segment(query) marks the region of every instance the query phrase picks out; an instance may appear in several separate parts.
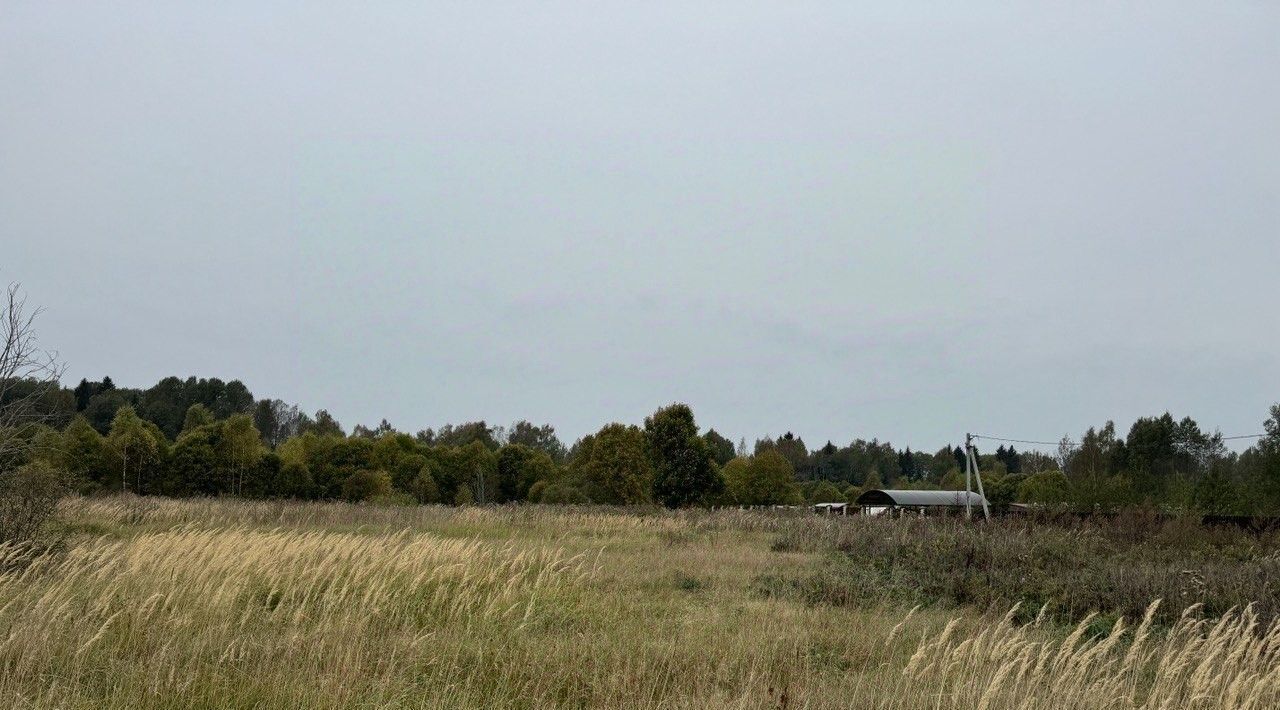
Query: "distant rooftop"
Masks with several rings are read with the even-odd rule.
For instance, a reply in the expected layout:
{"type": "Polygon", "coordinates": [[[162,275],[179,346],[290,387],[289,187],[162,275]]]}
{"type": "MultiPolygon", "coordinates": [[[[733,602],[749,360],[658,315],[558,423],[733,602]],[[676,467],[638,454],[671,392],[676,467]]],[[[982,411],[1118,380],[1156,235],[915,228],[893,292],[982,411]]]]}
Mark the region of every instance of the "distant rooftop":
{"type": "Polygon", "coordinates": [[[967,494],[970,505],[981,506],[985,502],[982,496],[974,492],[927,490],[885,490],[873,489],[862,493],[856,500],[856,505],[863,506],[928,507],[965,507],[967,494]]]}

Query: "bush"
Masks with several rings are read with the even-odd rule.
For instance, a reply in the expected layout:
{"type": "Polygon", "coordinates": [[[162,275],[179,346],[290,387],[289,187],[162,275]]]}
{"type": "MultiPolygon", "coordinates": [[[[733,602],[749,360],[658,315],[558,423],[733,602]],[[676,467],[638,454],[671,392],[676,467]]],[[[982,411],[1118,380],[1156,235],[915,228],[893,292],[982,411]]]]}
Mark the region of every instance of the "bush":
{"type": "Polygon", "coordinates": [[[308,498],[312,496],[314,487],[311,474],[306,464],[296,461],[291,461],[283,464],[278,474],[277,494],[294,498],[308,498]]]}
{"type": "Polygon", "coordinates": [[[1164,599],[1156,621],[1172,624],[1180,611],[1191,604],[1202,603],[1206,614],[1219,615],[1252,603],[1264,625],[1280,616],[1280,589],[1272,581],[1280,576],[1280,535],[1273,531],[1259,536],[1234,528],[1205,527],[1196,520],[1172,519],[1134,513],[1111,518],[999,519],[988,524],[966,523],[956,518],[850,518],[828,526],[803,519],[790,523],[773,547],[779,550],[827,551],[831,553],[819,569],[801,576],[758,578],[756,588],[768,594],[793,594],[811,603],[842,604],[890,602],[978,606],[997,610],[1021,602],[1023,612],[1033,615],[1046,603],[1050,610],[1075,621],[1090,612],[1115,613],[1140,618],[1153,599],[1164,599]]]}
{"type": "Polygon", "coordinates": [[[536,503],[541,502],[548,485],[547,480],[539,480],[530,487],[528,492],[527,499],[530,502],[536,503]]]}
{"type": "Polygon", "coordinates": [[[469,506],[475,503],[474,495],[469,484],[462,484],[457,489],[454,500],[454,504],[458,506],[469,506]]]}
{"type": "Polygon", "coordinates": [[[809,488],[808,493],[808,502],[812,503],[835,502],[843,501],[845,497],[841,490],[833,483],[829,481],[822,481],[809,488]]]}
{"type": "Polygon", "coordinates": [[[344,482],[342,487],[343,497],[347,500],[355,502],[364,501],[380,496],[384,496],[390,493],[392,489],[391,477],[386,471],[364,469],[351,474],[344,482]]]}
{"type": "Polygon", "coordinates": [[[415,478],[411,480],[408,487],[409,491],[419,504],[431,504],[438,503],[440,499],[439,489],[432,472],[430,465],[423,465],[415,478]]]}
{"type": "Polygon", "coordinates": [[[577,488],[563,483],[548,485],[542,493],[541,502],[546,504],[577,505],[589,504],[591,502],[583,492],[577,488]]]}
{"type": "Polygon", "coordinates": [[[59,499],[68,492],[67,477],[64,472],[43,462],[33,462],[0,474],[0,542],[28,542],[36,539],[47,521],[53,516],[59,499]]]}

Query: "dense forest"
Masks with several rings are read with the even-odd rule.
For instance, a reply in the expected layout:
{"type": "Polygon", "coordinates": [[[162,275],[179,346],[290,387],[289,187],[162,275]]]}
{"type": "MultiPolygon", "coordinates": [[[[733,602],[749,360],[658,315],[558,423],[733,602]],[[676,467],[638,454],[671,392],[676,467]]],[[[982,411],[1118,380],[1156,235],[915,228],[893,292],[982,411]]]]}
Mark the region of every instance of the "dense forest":
{"type": "MultiPolygon", "coordinates": [[[[81,492],[124,491],[142,495],[280,497],[361,501],[478,504],[516,502],[690,505],[759,505],[846,500],[871,487],[963,489],[963,452],[958,446],[946,445],[931,453],[860,438],[840,447],[830,441],[813,450],[794,433],[735,443],[712,428],[701,432],[689,407],[678,403],[658,410],[640,426],[612,423],[566,447],[551,425],[519,421],[505,428],[478,421],[402,433],[384,419],[375,426],[356,425],[349,431],[323,408],[312,415],[278,399],[257,399],[241,381],[169,377],[146,389],[120,387],[106,377],[69,387],[42,388],[40,381],[6,383],[0,404],[35,397],[40,420],[0,432],[0,439],[27,445],[0,447],[2,467],[42,466],[70,473],[81,492]]],[[[1132,506],[1217,514],[1268,515],[1280,513],[1280,408],[1277,404],[1264,424],[1266,434],[1244,452],[1228,451],[1220,434],[1205,432],[1192,418],[1175,419],[1169,413],[1138,419],[1122,437],[1110,421],[1047,454],[1002,445],[978,455],[988,496],[997,507],[1018,501],[1084,510],[1109,510],[1132,506]]]]}

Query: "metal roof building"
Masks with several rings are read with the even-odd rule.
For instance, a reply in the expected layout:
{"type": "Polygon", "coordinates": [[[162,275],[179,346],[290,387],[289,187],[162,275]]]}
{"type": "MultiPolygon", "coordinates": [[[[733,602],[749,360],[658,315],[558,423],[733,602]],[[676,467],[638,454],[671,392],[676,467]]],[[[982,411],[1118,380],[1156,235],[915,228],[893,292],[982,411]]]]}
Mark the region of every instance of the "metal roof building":
{"type": "Polygon", "coordinates": [[[884,490],[874,489],[863,492],[855,501],[856,505],[863,507],[919,508],[965,508],[967,495],[969,505],[980,508],[986,503],[982,496],[974,492],[927,490],[884,490]]]}
{"type": "Polygon", "coordinates": [[[849,506],[846,502],[826,502],[813,504],[814,512],[831,515],[847,515],[849,506]]]}

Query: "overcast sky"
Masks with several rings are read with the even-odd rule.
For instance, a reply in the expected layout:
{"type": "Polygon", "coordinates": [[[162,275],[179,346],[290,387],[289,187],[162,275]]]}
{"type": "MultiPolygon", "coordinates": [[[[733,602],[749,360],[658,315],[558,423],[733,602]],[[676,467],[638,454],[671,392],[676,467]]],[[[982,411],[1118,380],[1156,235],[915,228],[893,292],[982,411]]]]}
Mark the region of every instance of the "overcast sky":
{"type": "Polygon", "coordinates": [[[330,410],[348,427],[386,417],[403,431],[467,420],[552,422],[568,442],[608,421],[638,422],[660,405],[683,400],[700,420],[735,439],[794,431],[813,447],[863,436],[930,450],[970,432],[1047,439],[1167,410],[1228,434],[1255,433],[1280,392],[1280,5],[1273,2],[1062,3],[1009,10],[1006,3],[473,3],[72,3],[5,0],[0,14],[0,281],[20,281],[45,311],[39,334],[69,364],[67,382],[110,375],[121,385],[146,386],[169,374],[241,378],[254,393],[330,410]]]}

